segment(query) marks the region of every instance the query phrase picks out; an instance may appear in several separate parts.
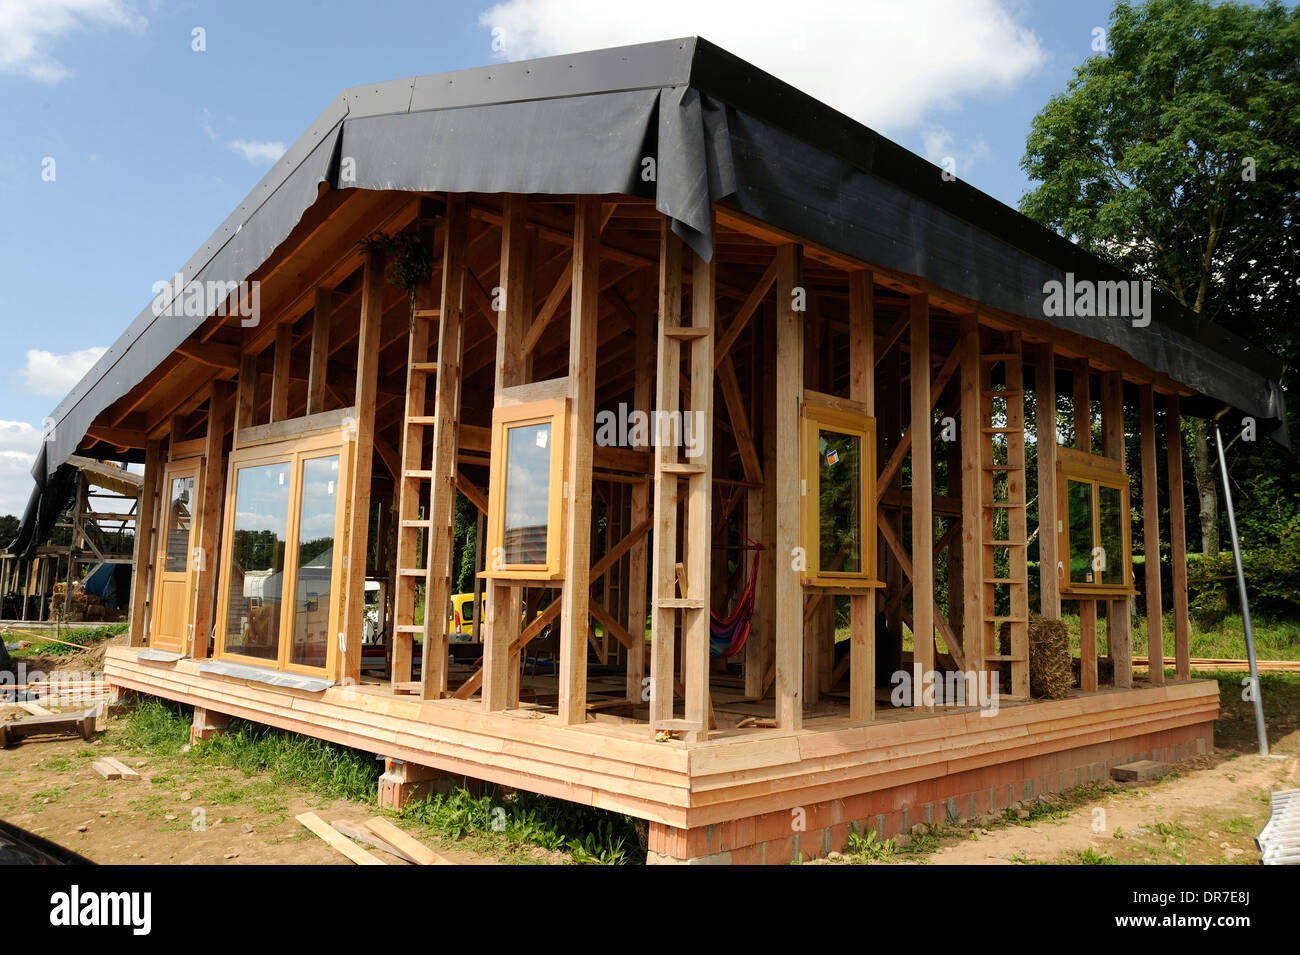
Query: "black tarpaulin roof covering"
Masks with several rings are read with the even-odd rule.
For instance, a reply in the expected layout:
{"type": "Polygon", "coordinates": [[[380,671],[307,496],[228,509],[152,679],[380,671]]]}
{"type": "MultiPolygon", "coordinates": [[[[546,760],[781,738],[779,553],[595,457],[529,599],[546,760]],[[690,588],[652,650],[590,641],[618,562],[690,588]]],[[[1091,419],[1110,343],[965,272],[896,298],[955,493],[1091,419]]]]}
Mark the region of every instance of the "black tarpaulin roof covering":
{"type": "MultiPolygon", "coordinates": [[[[942,180],[938,168],[847,117],[702,39],[686,38],[405,79],[347,90],[333,102],[180,271],[186,281],[242,282],[266,260],[319,195],[319,187],[449,192],[627,194],[653,198],[679,235],[701,255],[711,258],[710,206],[719,201],[845,255],[928,279],[941,288],[1013,313],[1043,318],[1043,283],[1073,275],[1102,282],[1130,278],[964,182],[942,180]],[[642,158],[656,157],[656,181],[642,181],[642,158]]],[[[1277,438],[1286,442],[1280,363],[1266,352],[1157,295],[1152,324],[1140,330],[1121,318],[1047,318],[1054,325],[1113,345],[1201,394],[1200,410],[1217,410],[1225,404],[1278,427],[1277,438]]],[[[53,412],[53,427],[32,471],[37,483],[16,543],[20,553],[43,539],[64,482],[56,479],[97,415],[139,382],[202,323],[202,317],[157,317],[148,306],[53,412]]]]}

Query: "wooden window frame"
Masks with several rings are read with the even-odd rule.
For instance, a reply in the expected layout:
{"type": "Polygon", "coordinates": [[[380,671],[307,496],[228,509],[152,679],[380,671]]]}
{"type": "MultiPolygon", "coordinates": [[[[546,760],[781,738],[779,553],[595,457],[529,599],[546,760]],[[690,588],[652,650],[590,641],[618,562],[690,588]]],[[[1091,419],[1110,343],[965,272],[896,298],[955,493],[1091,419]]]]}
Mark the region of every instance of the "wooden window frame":
{"type": "Polygon", "coordinates": [[[487,568],[478,576],[490,579],[515,580],[557,580],[562,578],[565,541],[563,532],[565,499],[564,486],[567,476],[569,399],[563,397],[494,407],[493,411],[487,542],[487,568]],[[551,427],[549,470],[546,560],[544,564],[504,564],[505,491],[507,474],[507,437],[510,429],[548,423],[551,427]]]}
{"type": "Polygon", "coordinates": [[[804,586],[828,588],[846,592],[857,589],[883,586],[877,579],[876,493],[876,419],[863,412],[844,407],[848,402],[839,401],[834,405],[806,397],[801,404],[800,465],[803,502],[801,539],[805,552],[806,568],[800,576],[804,586]],[[819,458],[818,435],[822,428],[859,437],[862,449],[859,509],[861,526],[862,570],[850,573],[820,570],[819,458]]]}
{"type": "Polygon", "coordinates": [[[345,559],[347,552],[348,519],[351,502],[353,442],[339,429],[301,438],[255,444],[234,450],[229,458],[222,532],[219,590],[214,658],[285,672],[338,678],[342,660],[336,635],[345,630],[343,618],[347,607],[345,559]],[[286,531],[286,551],[282,579],[278,654],[275,660],[230,652],[225,649],[233,549],[233,534],[239,469],[286,462],[290,468],[290,492],[286,531]],[[298,563],[298,538],[301,520],[303,463],[307,460],[335,455],[339,457],[338,491],[336,497],[334,560],[331,575],[331,620],[325,666],[315,667],[290,662],[292,617],[296,598],[298,563]]]}
{"type": "Polygon", "coordinates": [[[1120,460],[1065,447],[1057,447],[1058,544],[1061,561],[1059,577],[1062,594],[1077,597],[1097,597],[1126,596],[1134,594],[1131,530],[1131,504],[1130,495],[1131,479],[1120,460]],[[1070,575],[1069,499],[1068,492],[1070,480],[1090,485],[1092,493],[1092,538],[1088,553],[1101,538],[1100,487],[1109,487],[1120,491],[1123,518],[1121,522],[1124,582],[1120,584],[1092,583],[1073,581],[1070,575]]]}

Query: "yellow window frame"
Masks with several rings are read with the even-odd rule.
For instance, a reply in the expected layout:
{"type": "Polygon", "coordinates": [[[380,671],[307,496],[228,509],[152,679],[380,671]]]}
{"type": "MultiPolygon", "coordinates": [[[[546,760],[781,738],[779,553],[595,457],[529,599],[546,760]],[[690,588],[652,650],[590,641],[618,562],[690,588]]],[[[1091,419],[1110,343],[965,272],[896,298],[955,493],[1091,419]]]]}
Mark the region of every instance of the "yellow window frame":
{"type": "Polygon", "coordinates": [[[253,445],[232,451],[228,464],[226,510],[223,521],[215,657],[249,665],[336,679],[340,676],[341,656],[336,635],[344,631],[346,574],[343,565],[347,550],[347,520],[351,497],[353,442],[345,438],[340,430],[307,437],[253,445]],[[288,464],[290,472],[289,511],[286,526],[286,552],[281,577],[281,605],[279,611],[279,642],[276,660],[226,651],[226,623],[228,616],[239,470],[277,463],[288,464]],[[291,662],[293,615],[296,601],[298,566],[298,540],[301,522],[303,467],[305,460],[335,456],[339,457],[338,491],[336,497],[334,557],[330,580],[330,623],[325,667],[314,667],[291,662]]]}
{"type": "Polygon", "coordinates": [[[801,539],[804,547],[806,567],[801,576],[804,586],[848,589],[881,586],[877,579],[876,486],[876,420],[865,413],[806,399],[801,407],[801,488],[803,497],[801,539]],[[822,429],[858,438],[862,449],[859,480],[860,500],[859,504],[861,557],[859,570],[852,572],[825,570],[820,566],[820,503],[819,434],[822,429]]]}
{"type": "Polygon", "coordinates": [[[568,453],[569,399],[540,400],[496,407],[493,412],[486,569],[479,575],[486,578],[526,580],[554,580],[563,577],[562,562],[564,553],[563,518],[565,502],[564,488],[568,453]],[[513,429],[542,424],[550,425],[549,472],[548,481],[546,559],[544,563],[511,564],[505,563],[505,499],[508,466],[508,437],[513,429]]]}
{"type": "Polygon", "coordinates": [[[1057,483],[1059,552],[1062,556],[1059,576],[1062,594],[1091,597],[1124,596],[1134,594],[1132,561],[1130,479],[1120,460],[1064,447],[1057,447],[1057,483]],[[1120,492],[1123,580],[1121,584],[1072,580],[1070,572],[1071,543],[1068,488],[1071,481],[1089,486],[1091,490],[1091,536],[1088,551],[1091,555],[1101,540],[1100,490],[1103,486],[1120,492]]]}

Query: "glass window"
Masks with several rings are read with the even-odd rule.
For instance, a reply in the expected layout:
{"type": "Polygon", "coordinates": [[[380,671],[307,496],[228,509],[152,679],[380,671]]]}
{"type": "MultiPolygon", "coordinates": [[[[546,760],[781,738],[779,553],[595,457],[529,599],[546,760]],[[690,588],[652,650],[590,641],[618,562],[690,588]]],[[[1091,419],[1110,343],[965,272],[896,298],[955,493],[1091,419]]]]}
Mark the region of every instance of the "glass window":
{"type": "Polygon", "coordinates": [[[166,550],[164,562],[164,571],[169,573],[186,572],[188,564],[192,518],[192,507],[196,479],[192,476],[174,478],[171,483],[166,528],[166,550]]]}
{"type": "Polygon", "coordinates": [[[862,570],[861,539],[861,437],[821,428],[818,432],[819,567],[824,571],[856,574],[862,570]]]}
{"type": "Polygon", "coordinates": [[[551,422],[508,427],[506,435],[504,526],[503,538],[504,560],[507,565],[545,565],[547,560],[548,521],[550,492],[551,422]]]}
{"type": "Polygon", "coordinates": [[[289,661],[297,666],[326,667],[331,616],[331,595],[335,556],[335,532],[339,471],[339,455],[309,458],[302,462],[301,504],[299,513],[295,587],[289,661]]]}
{"type": "Polygon", "coordinates": [[[1125,564],[1123,523],[1127,518],[1121,489],[1099,484],[1098,489],[1100,542],[1097,556],[1101,571],[1101,583],[1120,587],[1125,584],[1125,564]]]}
{"type": "Polygon", "coordinates": [[[228,583],[224,641],[225,652],[272,660],[278,660],[281,600],[291,488],[291,464],[287,461],[237,470],[228,583]]]}
{"type": "Polygon", "coordinates": [[[1069,558],[1070,581],[1090,584],[1095,582],[1092,559],[1093,529],[1092,484],[1069,479],[1067,486],[1069,558]]]}

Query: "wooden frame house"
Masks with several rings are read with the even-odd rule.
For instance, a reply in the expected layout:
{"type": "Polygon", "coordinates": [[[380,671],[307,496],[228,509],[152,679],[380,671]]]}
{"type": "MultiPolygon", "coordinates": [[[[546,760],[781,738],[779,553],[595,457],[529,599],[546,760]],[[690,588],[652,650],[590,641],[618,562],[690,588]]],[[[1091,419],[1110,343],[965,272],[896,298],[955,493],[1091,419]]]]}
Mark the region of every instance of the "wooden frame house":
{"type": "Polygon", "coordinates": [[[181,272],[177,290],[221,288],[220,307],[179,310],[156,300],[61,406],[36,475],[44,487],[69,453],[144,462],[130,646],[109,648],[105,669],[114,687],[193,704],[198,736],[236,715],[386,756],[383,798],[398,803],[436,773],[468,776],[649,819],[651,859],[780,863],[841,848],[851,827],[889,835],[917,822],[972,816],[1098,777],[1111,764],[1146,755],[1178,756],[1211,747],[1218,686],[1190,679],[1180,415],[1232,408],[1263,421],[1283,421],[1276,361],[1227,333],[1203,326],[1156,295],[1144,315],[1047,316],[1045,282],[1128,283],[1127,277],[919,158],[705,41],[691,38],[349,89],[336,100],[181,272]],[[1062,700],[1030,697],[1029,619],[1078,613],[1083,633],[1078,685],[1062,700]],[[488,607],[473,643],[450,631],[456,493],[480,511],[476,576],[488,607]],[[1130,634],[1135,593],[1154,624],[1173,606],[1173,674],[1134,667],[1130,634]],[[384,642],[367,641],[366,578],[384,583],[384,642]],[[1132,572],[1129,493],[1140,499],[1146,575],[1132,572]],[[976,688],[991,673],[1001,680],[993,706],[976,688]],[[1156,556],[1165,548],[1173,576],[1163,590],[1156,556]]]}

